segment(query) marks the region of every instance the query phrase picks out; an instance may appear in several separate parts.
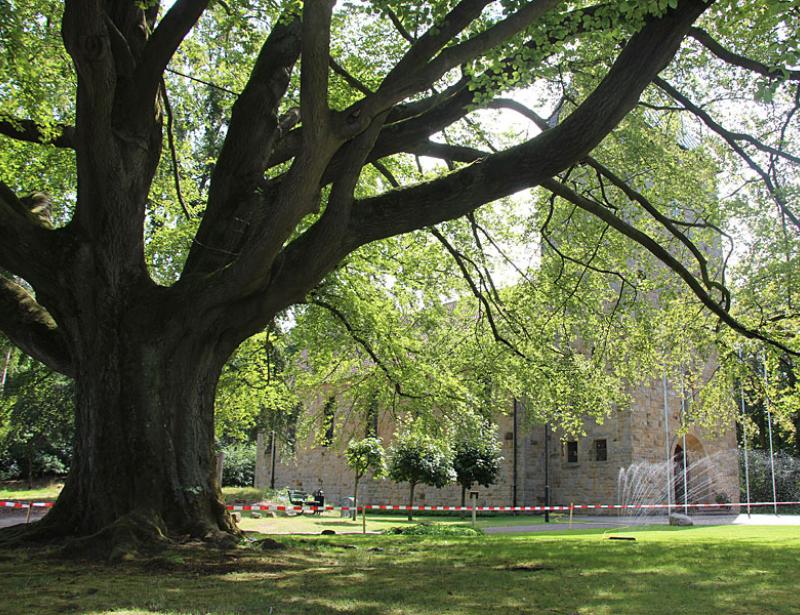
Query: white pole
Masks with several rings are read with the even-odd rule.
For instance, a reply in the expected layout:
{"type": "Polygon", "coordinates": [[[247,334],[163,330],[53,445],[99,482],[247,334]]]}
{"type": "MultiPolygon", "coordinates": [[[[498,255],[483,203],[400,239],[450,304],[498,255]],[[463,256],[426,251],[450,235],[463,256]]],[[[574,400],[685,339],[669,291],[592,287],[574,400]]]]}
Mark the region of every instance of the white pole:
{"type": "MultiPolygon", "coordinates": [[[[751,512],[751,506],[749,474],[748,444],[747,440],[746,419],[746,411],[742,380],[740,378],[740,396],[742,420],[742,429],[744,453],[745,476],[746,486],[746,497],[748,518],[750,518],[751,512]]],[[[740,348],[739,350],[740,363],[742,359],[742,352],[740,348]]]]}
{"type": "Polygon", "coordinates": [[[664,369],[663,378],[663,401],[664,419],[666,464],[666,476],[667,514],[669,515],[672,510],[672,465],[670,439],[669,418],[668,390],[667,373],[664,369]]]}
{"type": "Polygon", "coordinates": [[[767,391],[768,383],[768,379],[766,361],[766,353],[763,356],[763,365],[765,396],[765,405],[767,413],[769,442],[770,448],[770,462],[772,483],[773,499],[773,504],[774,514],[778,515],[777,504],[776,483],[774,463],[773,440],[770,406],[769,396],[767,391]]]}
{"type": "Polygon", "coordinates": [[[688,480],[687,457],[686,444],[685,421],[685,392],[683,382],[681,384],[681,426],[684,431],[682,439],[683,448],[682,452],[683,458],[683,483],[684,505],[684,514],[688,516],[688,480]]]}

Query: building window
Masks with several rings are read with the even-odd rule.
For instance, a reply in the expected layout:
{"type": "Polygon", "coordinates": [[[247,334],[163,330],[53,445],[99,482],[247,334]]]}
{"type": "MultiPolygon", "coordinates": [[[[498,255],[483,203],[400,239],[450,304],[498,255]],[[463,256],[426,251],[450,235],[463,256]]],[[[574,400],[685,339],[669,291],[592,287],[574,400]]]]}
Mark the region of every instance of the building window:
{"type": "Polygon", "coordinates": [[[365,437],[378,437],[378,402],[377,395],[373,395],[370,400],[366,416],[366,424],[365,437]]]}
{"type": "Polygon", "coordinates": [[[323,407],[323,422],[324,436],[321,444],[325,447],[331,446],[333,442],[334,436],[335,408],[335,396],[330,396],[323,407]]]}
{"type": "Polygon", "coordinates": [[[567,447],[567,463],[577,463],[578,459],[578,441],[569,441],[566,443],[567,447]]]}
{"type": "Polygon", "coordinates": [[[302,404],[298,403],[289,414],[287,418],[286,432],[285,433],[286,442],[290,455],[294,455],[296,450],[297,438],[297,429],[298,421],[302,412],[302,404]]]}
{"type": "Polygon", "coordinates": [[[595,461],[607,461],[607,440],[605,439],[594,440],[595,454],[595,461]]]}

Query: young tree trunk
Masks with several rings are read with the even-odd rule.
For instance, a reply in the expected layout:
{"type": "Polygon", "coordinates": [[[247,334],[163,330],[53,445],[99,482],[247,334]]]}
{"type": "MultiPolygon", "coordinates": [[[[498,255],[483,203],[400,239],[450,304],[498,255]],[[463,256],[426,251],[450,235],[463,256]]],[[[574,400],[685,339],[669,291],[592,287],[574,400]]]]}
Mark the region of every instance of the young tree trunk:
{"type": "Polygon", "coordinates": [[[30,442],[28,442],[26,448],[27,474],[27,487],[29,490],[33,489],[33,450],[32,446],[30,442]]]}
{"type": "Polygon", "coordinates": [[[461,509],[460,515],[462,518],[466,515],[464,510],[466,503],[466,490],[467,488],[462,482],[461,487],[461,505],[462,511],[461,509]]]}
{"type": "Polygon", "coordinates": [[[358,473],[356,473],[355,476],[353,503],[352,519],[357,522],[358,506],[358,490],[360,477],[358,473]]]}
{"type": "MultiPolygon", "coordinates": [[[[410,488],[409,507],[412,507],[414,503],[414,494],[416,483],[410,483],[410,488]]],[[[413,520],[413,510],[409,508],[407,518],[408,522],[413,520]]]]}

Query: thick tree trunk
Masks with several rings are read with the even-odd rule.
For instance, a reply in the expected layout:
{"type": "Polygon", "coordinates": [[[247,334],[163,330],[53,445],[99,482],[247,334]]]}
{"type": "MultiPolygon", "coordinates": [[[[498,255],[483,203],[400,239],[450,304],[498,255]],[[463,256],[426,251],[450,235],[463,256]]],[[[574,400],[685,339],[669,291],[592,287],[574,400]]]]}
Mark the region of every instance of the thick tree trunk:
{"type": "Polygon", "coordinates": [[[184,536],[203,538],[237,531],[221,500],[215,469],[213,402],[218,375],[226,355],[217,352],[206,336],[185,329],[163,335],[138,327],[128,335],[116,335],[91,354],[81,357],[77,373],[77,408],[74,458],[66,484],[53,510],[43,519],[41,530],[52,535],[87,536],[124,524],[140,539],[142,532],[156,538],[184,536]]]}

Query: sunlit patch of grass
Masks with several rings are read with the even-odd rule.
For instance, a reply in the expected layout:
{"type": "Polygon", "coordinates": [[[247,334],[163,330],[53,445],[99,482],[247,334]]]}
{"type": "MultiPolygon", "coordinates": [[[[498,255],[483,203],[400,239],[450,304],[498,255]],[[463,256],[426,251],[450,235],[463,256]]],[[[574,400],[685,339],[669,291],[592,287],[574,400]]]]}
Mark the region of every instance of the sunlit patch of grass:
{"type": "Polygon", "coordinates": [[[0,500],[25,500],[48,499],[55,499],[58,495],[63,487],[63,483],[58,481],[51,481],[37,482],[33,484],[32,488],[28,488],[24,481],[6,481],[0,483],[0,500]]]}
{"type": "Polygon", "coordinates": [[[582,615],[624,615],[725,612],[734,615],[784,614],[797,613],[796,587],[800,586],[800,529],[775,527],[718,527],[671,530],[661,527],[632,531],[638,541],[628,543],[610,542],[601,530],[578,533],[464,537],[398,536],[335,536],[279,537],[286,548],[265,552],[249,546],[222,553],[186,544],[152,558],[115,566],[54,560],[37,551],[3,553],[0,559],[0,593],[5,611],[36,615],[55,612],[106,613],[272,613],[430,614],[447,613],[467,615],[488,610],[513,613],[578,613],[582,615]]]}

